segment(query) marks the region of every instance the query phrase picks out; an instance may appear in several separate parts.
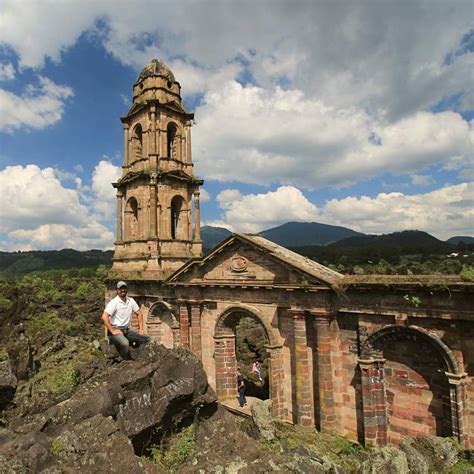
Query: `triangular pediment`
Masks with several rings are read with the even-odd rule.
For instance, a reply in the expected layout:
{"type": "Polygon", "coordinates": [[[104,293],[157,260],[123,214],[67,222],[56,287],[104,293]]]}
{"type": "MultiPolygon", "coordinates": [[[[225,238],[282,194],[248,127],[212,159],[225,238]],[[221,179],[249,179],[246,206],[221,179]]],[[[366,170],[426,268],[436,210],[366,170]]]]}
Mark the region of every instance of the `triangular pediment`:
{"type": "Polygon", "coordinates": [[[287,249],[258,236],[246,234],[234,234],[216,247],[204,258],[189,262],[171,276],[169,282],[177,285],[181,284],[207,286],[238,286],[289,287],[293,288],[330,287],[336,286],[342,275],[312,261],[287,249]]]}

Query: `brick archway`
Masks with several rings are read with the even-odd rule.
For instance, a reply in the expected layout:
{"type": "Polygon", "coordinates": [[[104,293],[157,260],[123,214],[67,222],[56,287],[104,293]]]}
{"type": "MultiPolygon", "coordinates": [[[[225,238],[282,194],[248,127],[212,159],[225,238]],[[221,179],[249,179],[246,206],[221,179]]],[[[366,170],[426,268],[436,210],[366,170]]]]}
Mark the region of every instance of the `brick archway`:
{"type": "Polygon", "coordinates": [[[452,351],[439,338],[416,326],[394,326],[385,327],[371,335],[363,344],[359,363],[362,371],[362,394],[364,409],[364,428],[366,443],[378,445],[388,443],[398,444],[403,436],[422,436],[426,435],[455,436],[462,440],[463,393],[459,383],[459,365],[452,351]]]}
{"type": "Polygon", "coordinates": [[[266,350],[268,355],[269,371],[269,395],[273,403],[273,413],[275,417],[284,418],[283,385],[283,368],[282,347],[279,343],[273,329],[267,325],[263,317],[255,310],[240,306],[236,306],[227,309],[220,315],[216,322],[214,335],[215,349],[214,355],[216,370],[216,389],[218,397],[223,400],[232,398],[236,396],[236,382],[235,373],[237,369],[235,324],[241,317],[249,317],[260,324],[265,332],[267,341],[266,350]]]}

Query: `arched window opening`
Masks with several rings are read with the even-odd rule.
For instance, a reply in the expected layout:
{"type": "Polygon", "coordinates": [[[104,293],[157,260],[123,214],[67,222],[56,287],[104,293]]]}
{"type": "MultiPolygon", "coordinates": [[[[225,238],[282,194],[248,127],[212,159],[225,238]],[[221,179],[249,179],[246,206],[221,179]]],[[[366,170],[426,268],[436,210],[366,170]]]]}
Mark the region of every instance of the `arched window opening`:
{"type": "Polygon", "coordinates": [[[138,211],[138,204],[137,200],[132,196],[127,202],[125,213],[125,236],[126,240],[130,240],[134,239],[138,237],[139,231],[138,224],[139,226],[138,211]]]}
{"type": "Polygon", "coordinates": [[[172,239],[185,238],[184,231],[184,224],[185,226],[184,217],[184,199],[180,196],[176,196],[172,199],[171,206],[171,235],[172,239]]]}
{"type": "Polygon", "coordinates": [[[177,128],[174,123],[169,123],[167,129],[167,154],[169,158],[177,159],[176,158],[176,139],[175,141],[177,128]]]}
{"type": "Polygon", "coordinates": [[[143,155],[143,137],[142,128],[140,124],[139,124],[134,128],[132,136],[132,147],[134,160],[141,159],[143,155]]]}

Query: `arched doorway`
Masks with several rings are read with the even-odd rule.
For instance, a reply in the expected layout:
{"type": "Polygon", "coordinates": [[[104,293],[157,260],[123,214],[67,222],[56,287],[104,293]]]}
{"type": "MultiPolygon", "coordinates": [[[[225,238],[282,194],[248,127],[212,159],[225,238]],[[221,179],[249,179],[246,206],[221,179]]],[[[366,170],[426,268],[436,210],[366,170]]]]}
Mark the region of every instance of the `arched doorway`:
{"type": "MultiPolygon", "coordinates": [[[[368,378],[371,385],[383,384],[383,393],[379,392],[378,398],[383,397],[386,415],[385,432],[382,436],[388,443],[399,444],[403,436],[456,436],[457,416],[456,409],[453,410],[452,400],[457,398],[455,391],[446,374],[458,372],[458,365],[450,349],[440,340],[420,328],[412,327],[389,326],[371,335],[363,346],[363,356],[378,361],[379,372],[374,376],[368,378]]],[[[366,399],[365,405],[371,405],[366,399]]]]}
{"type": "Polygon", "coordinates": [[[247,397],[253,397],[261,399],[268,399],[271,373],[269,365],[267,350],[270,340],[268,333],[260,318],[250,311],[242,308],[233,308],[228,310],[219,318],[215,332],[215,347],[216,383],[217,395],[222,399],[236,398],[236,373],[237,367],[242,371],[247,381],[247,388],[246,393],[247,397]],[[259,360],[261,367],[261,381],[256,373],[252,372],[254,360],[259,360]]]}
{"type": "Polygon", "coordinates": [[[179,340],[179,323],[172,310],[172,306],[165,302],[156,302],[150,309],[147,320],[147,331],[153,340],[163,345],[168,348],[172,349],[178,346],[179,340]]]}

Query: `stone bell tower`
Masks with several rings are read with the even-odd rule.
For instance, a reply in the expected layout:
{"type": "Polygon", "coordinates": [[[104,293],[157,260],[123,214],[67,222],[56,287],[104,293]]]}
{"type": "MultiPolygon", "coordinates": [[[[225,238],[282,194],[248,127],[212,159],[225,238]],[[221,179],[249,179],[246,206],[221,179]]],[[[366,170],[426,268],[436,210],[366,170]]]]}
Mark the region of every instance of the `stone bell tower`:
{"type": "Polygon", "coordinates": [[[185,112],[180,93],[180,85],[169,68],[159,60],[154,59],[144,67],[133,87],[133,102],[127,114],[121,118],[124,131],[124,146],[123,175],[113,186],[117,191],[117,234],[112,270],[125,278],[150,279],[163,279],[183,265],[189,258],[201,256],[201,250],[199,188],[204,182],[194,176],[191,149],[191,130],[194,114],[185,112]]]}

